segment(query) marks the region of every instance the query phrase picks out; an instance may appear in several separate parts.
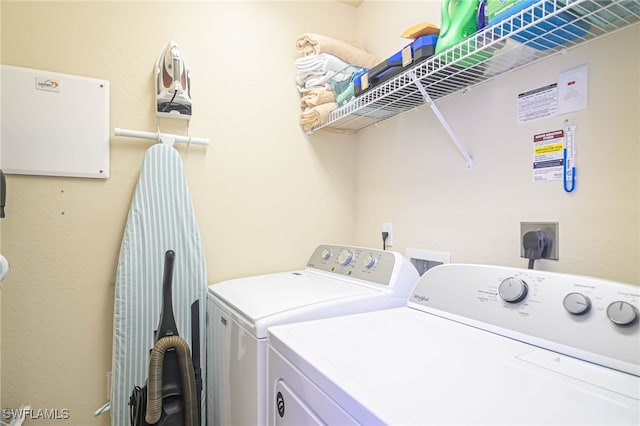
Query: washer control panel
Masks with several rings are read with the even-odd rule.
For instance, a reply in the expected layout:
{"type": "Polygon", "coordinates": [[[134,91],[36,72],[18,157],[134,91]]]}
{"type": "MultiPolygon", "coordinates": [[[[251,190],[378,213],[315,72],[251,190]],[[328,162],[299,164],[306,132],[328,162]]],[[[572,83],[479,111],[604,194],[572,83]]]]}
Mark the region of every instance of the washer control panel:
{"type": "Polygon", "coordinates": [[[431,269],[420,278],[409,300],[409,306],[466,323],[556,351],[566,353],[566,349],[574,350],[570,355],[605,365],[612,360],[610,367],[640,375],[640,287],[632,285],[595,278],[523,269],[476,265],[450,264],[431,269]]]}
{"type": "Polygon", "coordinates": [[[397,253],[367,248],[347,246],[319,245],[316,249],[307,263],[307,267],[346,277],[354,278],[386,286],[391,285],[394,277],[394,270],[398,274],[397,269],[407,267],[397,253]]]}

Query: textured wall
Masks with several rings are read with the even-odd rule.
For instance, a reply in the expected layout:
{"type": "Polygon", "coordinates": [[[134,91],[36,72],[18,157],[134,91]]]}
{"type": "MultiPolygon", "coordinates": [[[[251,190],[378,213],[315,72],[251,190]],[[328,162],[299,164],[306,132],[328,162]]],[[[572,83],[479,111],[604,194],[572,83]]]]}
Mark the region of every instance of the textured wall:
{"type": "MultiPolygon", "coordinates": [[[[358,134],[356,241],[362,245],[379,245],[382,222],[393,222],[395,249],[402,252],[409,247],[451,252],[452,261],[526,267],[527,260],[520,258],[520,221],[559,221],[559,261],[540,260],[535,265],[540,269],[595,276],[640,285],[640,81],[640,29],[636,26],[546,60],[438,102],[440,110],[474,160],[473,169],[467,170],[463,159],[431,110],[425,106],[358,134]],[[589,104],[588,109],[518,125],[516,121],[517,94],[557,82],[559,73],[584,64],[589,66],[589,104]],[[533,135],[562,128],[566,119],[572,120],[577,132],[577,189],[572,194],[564,193],[561,181],[536,183],[532,181],[533,135]]],[[[358,36],[363,38],[371,34],[367,47],[380,56],[389,55],[407,42],[398,36],[407,27],[421,21],[440,22],[438,2],[366,1],[358,9],[358,36]]]]}
{"type": "MultiPolygon", "coordinates": [[[[560,262],[539,261],[539,268],[599,276],[634,283],[640,282],[640,174],[639,28],[627,30],[441,102],[441,109],[475,160],[470,172],[429,109],[424,107],[355,136],[322,131],[307,139],[298,127],[298,96],[294,83],[295,38],[302,32],[319,32],[346,39],[357,38],[372,52],[385,57],[407,43],[398,36],[407,26],[422,21],[439,22],[438,1],[365,1],[357,8],[333,2],[1,2],[1,63],[105,79],[111,82],[111,127],[153,131],[157,127],[153,109],[153,65],[160,50],[172,39],[178,42],[193,71],[194,116],[190,132],[213,142],[208,148],[180,146],[205,248],[209,281],[300,267],[314,246],[321,242],[379,246],[380,223],[394,222],[395,250],[411,247],[450,251],[454,261],[519,265],[519,220],[560,221],[560,262]],[[563,116],[523,125],[515,124],[515,95],[556,80],[558,72],[588,62],[590,75],[590,109],[571,115],[578,127],[579,189],[567,196],[556,183],[531,183],[531,135],[562,126],[563,116]]],[[[69,408],[71,419],[54,424],[109,424],[106,416],[93,419],[92,412],[106,400],[106,373],[110,369],[114,274],[124,224],[144,153],[150,142],[112,137],[110,179],[103,180],[8,175],[7,218],[0,223],[2,252],[12,261],[12,271],[2,289],[2,407],[15,407],[26,402],[37,408],[69,408]]],[[[183,125],[162,122],[162,131],[187,132],[183,125]]]]}
{"type": "MultiPolygon", "coordinates": [[[[205,250],[209,282],[246,275],[301,268],[316,245],[322,242],[352,243],[355,213],[354,137],[326,133],[307,138],[298,126],[299,97],[295,84],[295,40],[303,31],[319,32],[346,39],[354,37],[355,8],[335,2],[2,2],[2,63],[109,80],[111,84],[111,127],[151,131],[156,129],[153,68],[158,54],[171,39],[178,43],[192,71],[194,111],[191,127],[192,136],[210,138],[210,147],[176,146],[183,159],[205,250]]],[[[13,268],[2,289],[2,406],[15,408],[26,402],[36,408],[69,408],[71,418],[54,424],[109,424],[108,416],[93,418],[93,412],[107,400],[106,374],[110,369],[115,268],[126,218],[142,160],[150,141],[113,137],[111,141],[111,178],[103,180],[8,175],[7,218],[2,221],[2,247],[13,268]]],[[[161,130],[187,134],[183,124],[164,121],[161,130]]]]}

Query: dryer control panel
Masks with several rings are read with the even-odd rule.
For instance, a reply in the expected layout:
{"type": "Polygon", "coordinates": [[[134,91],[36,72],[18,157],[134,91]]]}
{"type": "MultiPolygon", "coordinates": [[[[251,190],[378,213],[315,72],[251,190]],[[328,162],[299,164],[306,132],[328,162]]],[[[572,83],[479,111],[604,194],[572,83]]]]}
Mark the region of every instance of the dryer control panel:
{"type": "Polygon", "coordinates": [[[445,317],[528,343],[633,374],[640,375],[640,287],[591,277],[555,273],[535,270],[479,265],[451,265],[439,266],[431,269],[421,277],[409,299],[410,307],[445,317]]]}
{"type": "Polygon", "coordinates": [[[371,283],[389,287],[394,286],[398,280],[409,281],[412,286],[418,279],[417,272],[407,259],[395,252],[361,247],[330,245],[320,245],[315,250],[305,267],[340,276],[361,280],[371,283]],[[416,272],[414,277],[412,271],[416,272]]]}

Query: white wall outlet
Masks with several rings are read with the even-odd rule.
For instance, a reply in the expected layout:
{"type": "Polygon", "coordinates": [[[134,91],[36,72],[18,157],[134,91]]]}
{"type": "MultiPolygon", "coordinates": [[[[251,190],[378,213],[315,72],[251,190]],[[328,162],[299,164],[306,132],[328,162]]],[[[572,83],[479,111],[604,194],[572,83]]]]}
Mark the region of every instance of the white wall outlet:
{"type": "Polygon", "coordinates": [[[451,262],[451,257],[450,253],[407,248],[405,252],[405,255],[416,268],[421,276],[429,269],[435,266],[451,262]]]}
{"type": "Polygon", "coordinates": [[[392,223],[383,223],[382,226],[382,232],[388,232],[388,236],[385,243],[386,246],[389,247],[393,246],[393,240],[392,223]]]}

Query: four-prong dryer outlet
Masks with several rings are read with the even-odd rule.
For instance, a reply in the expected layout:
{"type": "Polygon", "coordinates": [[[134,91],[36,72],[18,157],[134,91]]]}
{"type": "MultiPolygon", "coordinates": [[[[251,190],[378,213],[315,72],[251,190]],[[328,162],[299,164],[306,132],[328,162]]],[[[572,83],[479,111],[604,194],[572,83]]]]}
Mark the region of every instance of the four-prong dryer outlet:
{"type": "Polygon", "coordinates": [[[419,277],[415,267],[404,257],[396,252],[357,247],[330,245],[320,245],[315,250],[303,270],[270,274],[231,280],[211,285],[208,292],[207,361],[207,413],[209,425],[267,425],[267,330],[270,326],[403,306],[419,277]]]}

